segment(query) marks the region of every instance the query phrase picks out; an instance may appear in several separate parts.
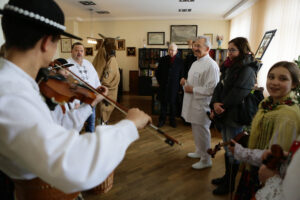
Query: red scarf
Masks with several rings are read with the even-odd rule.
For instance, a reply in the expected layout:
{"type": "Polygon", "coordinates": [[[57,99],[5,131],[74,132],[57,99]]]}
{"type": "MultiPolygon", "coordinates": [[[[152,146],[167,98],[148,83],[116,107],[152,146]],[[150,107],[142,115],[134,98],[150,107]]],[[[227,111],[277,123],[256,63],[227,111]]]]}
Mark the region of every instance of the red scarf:
{"type": "Polygon", "coordinates": [[[227,57],[227,58],[224,62],[224,66],[228,68],[232,66],[233,62],[233,61],[229,59],[229,57],[227,57]]]}

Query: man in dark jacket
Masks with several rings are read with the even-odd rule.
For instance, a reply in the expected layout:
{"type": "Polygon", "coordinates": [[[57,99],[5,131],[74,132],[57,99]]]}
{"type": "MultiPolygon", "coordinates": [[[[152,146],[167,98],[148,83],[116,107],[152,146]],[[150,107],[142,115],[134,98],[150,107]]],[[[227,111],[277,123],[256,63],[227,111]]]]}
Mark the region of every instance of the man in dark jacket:
{"type": "Polygon", "coordinates": [[[180,78],[182,77],[183,69],[183,61],[177,53],[177,46],[175,43],[171,43],[168,50],[168,55],[161,58],[159,65],[155,74],[158,82],[159,86],[158,94],[161,105],[161,107],[158,127],[162,127],[165,123],[168,108],[169,106],[169,115],[170,125],[175,128],[176,126],[175,116],[176,114],[176,102],[179,89],[180,85],[180,78]]]}

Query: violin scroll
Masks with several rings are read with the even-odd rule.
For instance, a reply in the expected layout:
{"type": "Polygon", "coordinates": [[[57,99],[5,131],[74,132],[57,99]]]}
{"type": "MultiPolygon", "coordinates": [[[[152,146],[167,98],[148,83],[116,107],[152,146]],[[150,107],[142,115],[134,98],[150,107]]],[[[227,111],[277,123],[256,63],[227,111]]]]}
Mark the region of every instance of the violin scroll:
{"type": "Polygon", "coordinates": [[[279,170],[282,164],[285,162],[286,158],[282,149],[279,144],[273,144],[271,147],[271,152],[265,160],[263,160],[263,164],[265,164],[269,169],[274,170],[279,170]]]}
{"type": "MultiPolygon", "coordinates": [[[[230,141],[226,141],[228,142],[219,143],[216,145],[215,145],[214,149],[211,149],[211,148],[207,150],[207,153],[213,158],[214,158],[216,153],[220,150],[221,150],[222,145],[223,146],[225,146],[229,145],[234,146],[234,143],[230,141]]],[[[242,132],[236,135],[233,139],[237,142],[242,144],[245,143],[246,139],[247,141],[248,139],[249,134],[245,131],[242,131],[242,132]]]]}

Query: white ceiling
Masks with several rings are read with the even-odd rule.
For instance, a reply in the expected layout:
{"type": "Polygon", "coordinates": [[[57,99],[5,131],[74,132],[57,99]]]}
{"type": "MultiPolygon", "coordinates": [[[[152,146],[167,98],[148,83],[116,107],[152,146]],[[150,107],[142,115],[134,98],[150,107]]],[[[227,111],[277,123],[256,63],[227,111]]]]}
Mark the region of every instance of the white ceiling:
{"type": "Polygon", "coordinates": [[[84,0],[55,0],[63,10],[67,19],[74,19],[79,21],[100,20],[122,20],[165,19],[229,19],[252,5],[256,0],[194,0],[194,2],[179,2],[179,0],[87,0],[92,1],[97,5],[91,6],[84,6],[78,2],[84,0]],[[179,13],[177,9],[192,9],[191,13],[179,13]],[[105,11],[110,11],[110,14],[99,14],[95,11],[105,11]],[[90,11],[91,8],[94,11],[90,11]],[[235,10],[232,13],[231,10],[235,10]]]}

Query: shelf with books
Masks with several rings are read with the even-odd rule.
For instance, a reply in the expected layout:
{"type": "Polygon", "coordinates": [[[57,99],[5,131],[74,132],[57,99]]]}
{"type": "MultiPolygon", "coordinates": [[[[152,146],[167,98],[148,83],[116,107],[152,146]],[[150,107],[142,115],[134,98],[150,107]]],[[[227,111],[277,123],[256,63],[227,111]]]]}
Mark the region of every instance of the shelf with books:
{"type": "Polygon", "coordinates": [[[211,49],[209,53],[210,56],[216,61],[219,66],[221,66],[224,61],[226,60],[227,56],[227,51],[229,50],[225,49],[211,49]]]}

